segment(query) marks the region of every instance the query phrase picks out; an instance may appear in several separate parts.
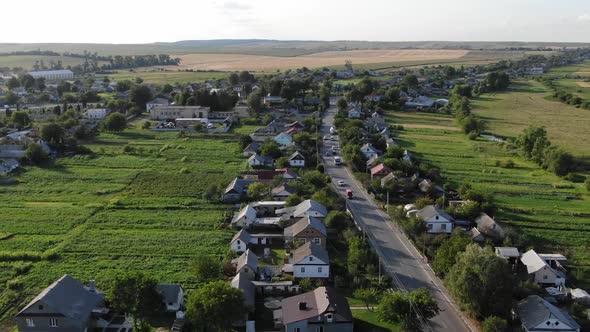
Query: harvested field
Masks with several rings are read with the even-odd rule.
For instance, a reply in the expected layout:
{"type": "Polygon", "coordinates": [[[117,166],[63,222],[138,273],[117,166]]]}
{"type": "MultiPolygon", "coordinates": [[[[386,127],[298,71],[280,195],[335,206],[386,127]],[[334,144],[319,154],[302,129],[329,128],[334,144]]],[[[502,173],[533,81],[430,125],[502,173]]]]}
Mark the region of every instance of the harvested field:
{"type": "Polygon", "coordinates": [[[577,80],[576,84],[581,87],[588,88],[590,88],[590,82],[578,81],[577,80]]]}
{"type": "Polygon", "coordinates": [[[368,50],[362,51],[332,51],[315,53],[307,55],[287,57],[233,54],[194,54],[178,55],[181,59],[181,65],[167,68],[206,70],[235,71],[241,70],[260,71],[271,71],[305,67],[314,68],[318,67],[343,65],[346,60],[351,60],[353,64],[402,62],[413,61],[458,59],[468,54],[468,50],[368,50]]]}

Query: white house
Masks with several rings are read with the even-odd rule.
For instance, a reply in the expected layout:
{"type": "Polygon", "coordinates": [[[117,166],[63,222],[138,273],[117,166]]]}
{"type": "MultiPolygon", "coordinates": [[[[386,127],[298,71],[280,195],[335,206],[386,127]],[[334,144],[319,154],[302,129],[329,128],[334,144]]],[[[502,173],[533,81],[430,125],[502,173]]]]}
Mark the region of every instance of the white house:
{"type": "Polygon", "coordinates": [[[284,132],[280,133],[274,137],[273,136],[273,140],[277,143],[282,146],[286,146],[291,144],[292,142],[293,144],[293,137],[290,135],[284,132]]]}
{"type": "Polygon", "coordinates": [[[165,307],[167,312],[176,312],[182,309],[184,305],[184,291],[180,285],[172,284],[157,284],[157,290],[162,296],[162,301],[165,307]]]}
{"type": "Polygon", "coordinates": [[[262,156],[257,153],[254,154],[249,157],[248,161],[248,165],[251,167],[259,166],[266,167],[270,167],[274,166],[274,162],[273,162],[272,158],[262,156]]]}
{"type": "Polygon", "coordinates": [[[569,332],[580,332],[580,326],[569,314],[553,305],[537,295],[531,295],[519,302],[516,311],[522,325],[523,331],[530,332],[552,331],[569,332]]]}
{"type": "Polygon", "coordinates": [[[37,71],[29,72],[28,74],[35,78],[44,78],[48,81],[49,81],[72,80],[74,77],[74,73],[70,70],[50,70],[46,71],[37,71]]]}
{"type": "Polygon", "coordinates": [[[183,118],[209,118],[210,109],[209,107],[195,106],[153,106],[150,110],[150,116],[149,116],[151,120],[161,120],[183,118]]]}
{"type": "Polygon", "coordinates": [[[232,239],[230,243],[230,249],[234,252],[240,253],[246,251],[249,243],[250,243],[252,237],[251,236],[245,229],[241,229],[232,239]]]}
{"type": "Polygon", "coordinates": [[[329,258],[327,250],[321,246],[312,244],[312,242],[308,242],[293,251],[293,257],[291,261],[293,269],[293,276],[296,278],[329,278],[329,258]]]}
{"type": "Polygon", "coordinates": [[[288,157],[290,167],[304,167],[305,165],[305,157],[298,151],[296,151],[288,157]]]}
{"type": "Polygon", "coordinates": [[[152,100],[147,103],[146,104],[146,110],[151,113],[152,108],[160,106],[169,106],[169,102],[167,99],[163,98],[157,98],[153,100],[152,100]]]}
{"type": "Polygon", "coordinates": [[[234,217],[231,222],[232,227],[238,228],[239,227],[243,228],[247,228],[256,222],[256,218],[257,216],[256,211],[251,205],[247,205],[236,215],[234,217]]]}
{"type": "Polygon", "coordinates": [[[251,280],[254,280],[257,272],[257,267],[258,259],[256,255],[248,249],[241,256],[235,260],[236,264],[236,274],[242,273],[246,276],[251,280]]]}
{"type": "Polygon", "coordinates": [[[369,160],[380,155],[381,151],[373,147],[372,144],[368,143],[365,143],[361,148],[361,152],[365,157],[365,159],[369,160]]]}
{"type": "Polygon", "coordinates": [[[522,255],[520,259],[522,263],[526,266],[529,277],[534,281],[539,284],[565,285],[565,275],[562,271],[555,269],[548,264],[541,256],[531,249],[522,255]]]}
{"type": "Polygon", "coordinates": [[[307,217],[325,218],[327,215],[327,209],[322,205],[314,200],[308,199],[293,207],[288,207],[281,209],[276,210],[276,214],[281,216],[281,219],[286,220],[291,219],[295,219],[307,217]]]}
{"type": "Polygon", "coordinates": [[[107,110],[105,109],[88,109],[86,112],[86,118],[96,120],[101,120],[105,118],[107,114],[107,110]]]}
{"type": "Polygon", "coordinates": [[[422,209],[417,212],[416,216],[426,224],[427,229],[427,233],[452,233],[454,224],[454,218],[444,211],[432,205],[429,205],[422,209]]]}

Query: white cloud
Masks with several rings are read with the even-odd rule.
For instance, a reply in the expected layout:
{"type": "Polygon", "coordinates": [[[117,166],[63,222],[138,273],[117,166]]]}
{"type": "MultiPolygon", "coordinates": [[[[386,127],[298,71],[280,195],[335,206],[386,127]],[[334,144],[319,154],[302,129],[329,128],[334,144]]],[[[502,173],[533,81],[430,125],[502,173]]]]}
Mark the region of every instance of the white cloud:
{"type": "Polygon", "coordinates": [[[588,14],[583,14],[579,16],[578,16],[577,20],[582,22],[586,22],[590,21],[590,15],[588,14]]]}

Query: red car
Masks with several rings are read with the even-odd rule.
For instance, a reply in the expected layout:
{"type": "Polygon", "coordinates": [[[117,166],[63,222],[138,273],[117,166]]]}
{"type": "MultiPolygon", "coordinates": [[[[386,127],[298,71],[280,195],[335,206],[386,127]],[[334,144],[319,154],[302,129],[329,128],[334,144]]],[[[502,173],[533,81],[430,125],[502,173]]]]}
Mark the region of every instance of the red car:
{"type": "Polygon", "coordinates": [[[347,199],[352,199],[353,197],[353,195],[352,190],[348,189],[347,189],[345,194],[347,199]]]}

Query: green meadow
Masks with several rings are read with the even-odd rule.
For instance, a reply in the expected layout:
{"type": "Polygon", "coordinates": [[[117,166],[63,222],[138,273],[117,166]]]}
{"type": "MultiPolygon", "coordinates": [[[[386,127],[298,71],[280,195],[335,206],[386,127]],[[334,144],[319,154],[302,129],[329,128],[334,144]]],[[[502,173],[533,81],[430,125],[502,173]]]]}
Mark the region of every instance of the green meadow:
{"type": "Polygon", "coordinates": [[[194,134],[189,137],[179,137],[177,132],[160,133],[133,128],[121,133],[99,135],[94,142],[84,144],[96,154],[59,158],[53,166],[26,167],[15,176],[17,184],[0,185],[2,219],[0,225],[0,317],[5,325],[0,325],[0,330],[11,327],[13,314],[41,290],[67,272],[82,281],[94,279],[104,288],[113,276],[128,271],[143,271],[166,283],[179,283],[189,289],[197,287],[188,270],[188,262],[197,252],[223,256],[234,233],[222,225],[231,207],[218,203],[208,202],[202,198],[203,191],[211,184],[225,186],[244,166],[244,159],[240,157],[235,134],[206,135],[194,134]]]}

